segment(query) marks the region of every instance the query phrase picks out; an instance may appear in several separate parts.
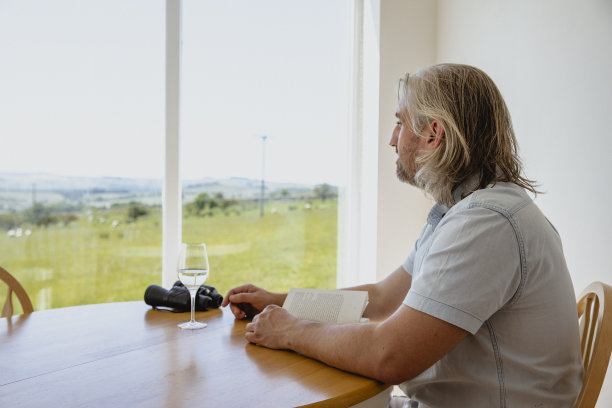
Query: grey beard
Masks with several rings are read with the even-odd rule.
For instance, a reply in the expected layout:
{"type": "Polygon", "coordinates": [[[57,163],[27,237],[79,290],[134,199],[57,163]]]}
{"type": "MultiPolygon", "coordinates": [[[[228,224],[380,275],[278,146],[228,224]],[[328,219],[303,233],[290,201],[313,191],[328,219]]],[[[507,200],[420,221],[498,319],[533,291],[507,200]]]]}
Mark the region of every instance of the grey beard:
{"type": "Polygon", "coordinates": [[[399,160],[396,163],[396,174],[399,180],[406,183],[410,184],[414,186],[416,185],[415,182],[414,176],[410,176],[399,160]]]}

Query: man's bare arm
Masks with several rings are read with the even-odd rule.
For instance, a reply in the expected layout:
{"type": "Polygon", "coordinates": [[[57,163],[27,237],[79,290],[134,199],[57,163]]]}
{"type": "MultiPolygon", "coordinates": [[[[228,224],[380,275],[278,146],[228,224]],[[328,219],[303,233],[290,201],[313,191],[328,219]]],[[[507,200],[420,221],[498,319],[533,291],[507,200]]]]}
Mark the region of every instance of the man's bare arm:
{"type": "MultiPolygon", "coordinates": [[[[369,292],[369,303],[363,315],[375,320],[381,320],[391,315],[400,305],[411,285],[411,276],[401,266],[385,279],[375,284],[368,284],[350,288],[346,290],[364,290],[369,292]]],[[[282,307],[287,293],[274,293],[250,284],[246,284],[231,289],[226,295],[221,306],[225,307],[229,305],[232,312],[239,319],[250,318],[261,312],[267,305],[275,304],[282,307]]]]}
{"type": "Polygon", "coordinates": [[[369,302],[363,316],[374,320],[382,320],[388,317],[398,309],[410,288],[412,280],[412,276],[406,272],[402,266],[401,266],[383,280],[373,284],[369,284],[348,288],[348,290],[363,290],[368,291],[369,302]]]}
{"type": "Polygon", "coordinates": [[[231,289],[225,296],[221,305],[223,307],[230,306],[230,309],[237,319],[251,318],[262,311],[267,305],[275,305],[282,306],[288,294],[271,292],[250,284],[245,284],[231,289]]]}
{"type": "Polygon", "coordinates": [[[335,367],[366,376],[391,384],[397,384],[413,378],[425,370],[445,355],[469,333],[465,330],[429,315],[406,306],[402,305],[396,312],[382,323],[331,325],[298,319],[282,309],[271,305],[247,325],[246,339],[253,343],[272,348],[293,350],[301,354],[318,360],[335,367]]]}

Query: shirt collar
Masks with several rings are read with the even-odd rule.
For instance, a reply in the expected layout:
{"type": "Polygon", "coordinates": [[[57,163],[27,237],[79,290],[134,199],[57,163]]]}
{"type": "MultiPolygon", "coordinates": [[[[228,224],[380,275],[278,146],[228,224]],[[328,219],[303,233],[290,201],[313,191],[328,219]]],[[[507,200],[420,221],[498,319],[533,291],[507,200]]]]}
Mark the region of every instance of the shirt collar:
{"type": "Polygon", "coordinates": [[[452,193],[455,203],[457,203],[478,189],[480,179],[478,174],[475,173],[470,176],[462,183],[455,188],[452,193]]]}
{"type": "Polygon", "coordinates": [[[432,228],[435,229],[440,221],[444,216],[448,210],[446,206],[436,203],[432,208],[429,213],[427,219],[427,223],[431,225],[432,228]]]}
{"type": "MultiPolygon", "coordinates": [[[[452,193],[455,204],[459,202],[478,189],[480,178],[478,174],[474,173],[454,189],[452,193]]],[[[435,203],[428,215],[427,222],[429,224],[435,229],[440,221],[445,215],[449,211],[449,207],[438,203],[435,203]]]]}

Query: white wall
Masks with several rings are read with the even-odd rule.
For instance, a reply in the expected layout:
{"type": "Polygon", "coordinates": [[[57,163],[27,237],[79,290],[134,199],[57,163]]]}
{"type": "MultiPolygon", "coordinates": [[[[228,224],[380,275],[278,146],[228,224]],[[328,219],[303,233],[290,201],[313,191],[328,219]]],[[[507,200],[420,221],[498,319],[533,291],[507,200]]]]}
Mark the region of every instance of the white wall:
{"type": "MultiPolygon", "coordinates": [[[[590,282],[598,279],[612,285],[612,218],[609,207],[612,197],[609,178],[612,174],[612,133],[608,130],[612,111],[612,0],[460,0],[416,1],[381,0],[381,61],[380,126],[381,136],[379,157],[378,260],[379,278],[388,270],[387,260],[405,255],[404,243],[398,243],[402,229],[411,232],[415,217],[423,221],[422,210],[417,204],[414,213],[408,210],[414,205],[413,192],[391,180],[387,154],[381,146],[390,129],[385,114],[395,100],[385,92],[392,92],[389,80],[396,79],[400,71],[431,64],[431,57],[422,51],[422,45],[429,47],[431,36],[436,39],[435,62],[454,62],[472,64],[485,70],[497,84],[505,97],[512,115],[527,176],[537,180],[546,193],[535,200],[562,235],[568,264],[577,294],[590,282]],[[431,4],[437,4],[437,16],[431,17],[431,4]],[[432,34],[431,25],[438,30],[432,34]]],[[[610,369],[597,408],[612,407],[612,373],[610,369]]]]}

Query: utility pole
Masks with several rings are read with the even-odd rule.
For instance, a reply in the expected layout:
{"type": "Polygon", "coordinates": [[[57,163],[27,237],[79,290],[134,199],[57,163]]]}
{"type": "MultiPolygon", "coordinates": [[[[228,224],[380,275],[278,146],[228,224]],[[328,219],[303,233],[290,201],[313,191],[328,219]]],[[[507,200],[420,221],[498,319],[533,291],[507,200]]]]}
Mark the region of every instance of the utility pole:
{"type": "Polygon", "coordinates": [[[266,134],[261,136],[262,142],[262,171],[261,180],[260,203],[260,217],[264,217],[264,205],[265,177],[265,143],[267,138],[266,134]]]}

